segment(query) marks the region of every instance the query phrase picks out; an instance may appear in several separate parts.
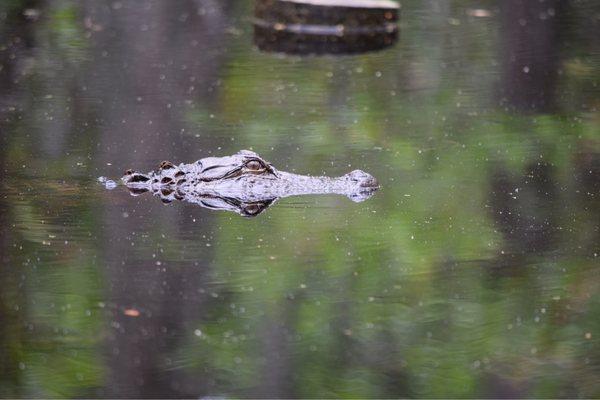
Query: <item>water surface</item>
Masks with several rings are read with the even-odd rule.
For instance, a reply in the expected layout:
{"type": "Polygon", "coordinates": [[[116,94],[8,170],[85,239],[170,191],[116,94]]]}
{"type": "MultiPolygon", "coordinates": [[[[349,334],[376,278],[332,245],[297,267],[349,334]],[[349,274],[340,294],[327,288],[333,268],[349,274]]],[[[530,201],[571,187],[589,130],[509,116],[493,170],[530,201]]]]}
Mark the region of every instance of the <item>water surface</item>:
{"type": "Polygon", "coordinates": [[[13,397],[600,397],[600,203],[600,86],[599,7],[594,1],[526,3],[506,1],[500,9],[495,2],[403,2],[399,42],[386,50],[350,56],[297,56],[258,52],[252,42],[251,1],[16,1],[0,4],[0,396],[13,397]],[[154,196],[132,197],[122,186],[109,191],[97,182],[99,175],[118,179],[125,169],[152,170],[163,160],[187,163],[206,156],[226,155],[251,148],[283,171],[334,176],[359,168],[377,177],[382,187],[371,199],[357,204],[342,196],[287,197],[252,220],[183,203],[164,205],[154,196]]]}

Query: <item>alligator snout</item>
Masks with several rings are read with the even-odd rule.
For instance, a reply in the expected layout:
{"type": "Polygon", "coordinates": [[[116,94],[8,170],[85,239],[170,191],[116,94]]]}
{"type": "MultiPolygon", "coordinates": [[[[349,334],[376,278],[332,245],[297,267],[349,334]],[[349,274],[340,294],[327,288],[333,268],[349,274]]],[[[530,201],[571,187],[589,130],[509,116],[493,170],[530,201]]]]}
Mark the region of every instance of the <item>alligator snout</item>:
{"type": "Polygon", "coordinates": [[[375,189],[379,188],[379,184],[376,178],[369,174],[361,170],[355,170],[343,176],[345,177],[362,188],[368,188],[375,189]]]}
{"type": "Polygon", "coordinates": [[[351,186],[347,195],[348,198],[355,202],[361,202],[372,196],[379,188],[378,180],[371,175],[361,170],[355,170],[341,177],[348,181],[351,186]]]}

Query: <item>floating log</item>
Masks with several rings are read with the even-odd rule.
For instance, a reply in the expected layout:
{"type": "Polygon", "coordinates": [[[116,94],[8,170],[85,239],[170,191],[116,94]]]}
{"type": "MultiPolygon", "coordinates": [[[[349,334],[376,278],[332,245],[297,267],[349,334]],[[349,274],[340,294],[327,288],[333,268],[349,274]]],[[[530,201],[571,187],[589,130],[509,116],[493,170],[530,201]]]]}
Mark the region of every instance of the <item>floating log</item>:
{"type": "Polygon", "coordinates": [[[395,31],[389,33],[369,34],[346,34],[342,36],[332,35],[300,34],[284,30],[276,30],[255,25],[254,30],[254,43],[261,51],[282,53],[300,55],[319,55],[328,54],[337,55],[362,53],[380,50],[393,45],[397,40],[398,33],[395,31]]]}
{"type": "Polygon", "coordinates": [[[391,45],[396,41],[398,34],[397,22],[400,8],[398,3],[386,0],[255,0],[254,42],[261,50],[300,54],[336,54],[353,53],[377,50],[391,45]]]}
{"type": "Polygon", "coordinates": [[[256,0],[255,7],[255,17],[263,20],[285,24],[320,25],[342,25],[346,27],[357,27],[378,26],[397,21],[399,8],[398,3],[386,0],[256,0]]]}

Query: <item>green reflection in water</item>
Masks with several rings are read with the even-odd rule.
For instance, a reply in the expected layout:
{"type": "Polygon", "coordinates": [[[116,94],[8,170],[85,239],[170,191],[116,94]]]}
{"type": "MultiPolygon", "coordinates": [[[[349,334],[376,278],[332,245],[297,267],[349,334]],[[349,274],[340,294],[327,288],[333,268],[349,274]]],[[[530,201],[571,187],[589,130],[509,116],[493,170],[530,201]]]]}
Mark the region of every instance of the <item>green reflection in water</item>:
{"type": "MultiPolygon", "coordinates": [[[[48,17],[26,28],[36,36],[54,39],[33,41],[34,53],[11,40],[10,49],[28,67],[21,70],[2,54],[2,73],[21,77],[17,83],[4,83],[0,128],[8,134],[2,136],[0,338],[2,350],[0,394],[7,397],[132,395],[353,397],[598,396],[600,298],[598,294],[598,51],[582,42],[562,52],[556,111],[517,112],[497,99],[495,92],[503,74],[498,52],[499,19],[467,19],[463,1],[441,11],[408,1],[399,45],[390,51],[357,57],[292,58],[257,53],[243,33],[221,27],[224,42],[206,46],[207,59],[225,58],[205,73],[214,81],[204,88],[200,72],[180,86],[170,77],[194,64],[179,60],[177,46],[159,53],[156,67],[126,69],[135,57],[113,44],[114,32],[127,32],[128,20],[107,20],[83,6],[62,2],[41,11],[48,17]],[[226,154],[251,146],[282,169],[305,173],[338,175],[356,167],[376,175],[383,187],[371,200],[357,205],[342,197],[312,197],[283,200],[253,221],[174,204],[166,209],[149,198],[132,199],[123,192],[106,192],[93,185],[94,178],[138,164],[156,165],[162,157],[188,161],[212,153],[226,154]],[[151,86],[129,91],[112,81],[116,70],[151,86]],[[138,151],[127,150],[127,159],[106,156],[130,135],[138,151]],[[169,57],[176,60],[172,70],[160,63],[169,57]],[[118,128],[138,118],[140,126],[118,128]]],[[[182,21],[189,9],[163,10],[168,20],[182,21]]],[[[232,24],[249,30],[241,5],[232,24]]],[[[130,35],[141,46],[147,37],[130,35]]]]}

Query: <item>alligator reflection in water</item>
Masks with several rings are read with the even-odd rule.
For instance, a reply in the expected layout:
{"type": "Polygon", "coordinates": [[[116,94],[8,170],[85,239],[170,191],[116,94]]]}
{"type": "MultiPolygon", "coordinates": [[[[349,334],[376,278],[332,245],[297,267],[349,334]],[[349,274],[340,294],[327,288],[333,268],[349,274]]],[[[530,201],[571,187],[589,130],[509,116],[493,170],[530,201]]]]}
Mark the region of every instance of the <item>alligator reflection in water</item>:
{"type": "Polygon", "coordinates": [[[208,157],[189,164],[174,165],[167,161],[161,163],[158,170],[143,174],[129,169],[121,180],[134,196],[148,192],[160,197],[163,202],[168,203],[179,200],[197,204],[210,209],[234,211],[245,217],[256,216],[274,203],[278,198],[308,194],[342,194],[357,202],[367,199],[379,188],[377,180],[369,174],[360,170],[355,170],[338,178],[308,176],[279,171],[253,151],[243,150],[234,155],[223,157],[208,157]]]}

